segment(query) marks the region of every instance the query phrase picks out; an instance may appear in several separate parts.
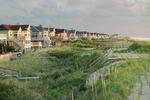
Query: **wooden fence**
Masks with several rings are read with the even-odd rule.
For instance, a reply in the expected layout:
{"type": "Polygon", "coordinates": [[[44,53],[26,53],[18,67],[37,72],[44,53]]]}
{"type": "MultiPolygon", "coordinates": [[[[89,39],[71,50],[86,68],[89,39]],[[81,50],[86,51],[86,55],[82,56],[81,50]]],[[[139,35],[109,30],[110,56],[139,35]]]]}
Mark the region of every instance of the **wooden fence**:
{"type": "Polygon", "coordinates": [[[11,58],[16,57],[17,53],[10,53],[12,52],[6,54],[0,55],[0,62],[3,61],[9,61],[11,58]]]}

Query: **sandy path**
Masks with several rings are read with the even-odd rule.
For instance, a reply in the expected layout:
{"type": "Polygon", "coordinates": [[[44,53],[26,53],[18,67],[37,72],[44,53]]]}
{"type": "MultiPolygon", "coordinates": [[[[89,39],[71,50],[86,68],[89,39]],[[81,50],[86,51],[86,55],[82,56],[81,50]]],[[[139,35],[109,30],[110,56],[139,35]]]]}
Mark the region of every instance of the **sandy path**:
{"type": "Polygon", "coordinates": [[[146,73],[148,74],[142,75],[141,74],[140,79],[135,85],[131,91],[131,95],[129,96],[129,100],[150,100],[150,73],[146,73]]]}

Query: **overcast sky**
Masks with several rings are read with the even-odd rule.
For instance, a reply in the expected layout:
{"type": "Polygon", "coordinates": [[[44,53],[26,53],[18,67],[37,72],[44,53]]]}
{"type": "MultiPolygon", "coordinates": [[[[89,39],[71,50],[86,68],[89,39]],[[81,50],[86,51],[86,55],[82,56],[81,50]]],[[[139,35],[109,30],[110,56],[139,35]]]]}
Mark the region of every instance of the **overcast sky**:
{"type": "Polygon", "coordinates": [[[7,24],[16,24],[16,23],[36,25],[42,24],[43,26],[47,26],[63,28],[73,28],[79,30],[85,30],[93,32],[115,33],[118,33],[127,34],[131,36],[135,36],[150,37],[150,0],[0,0],[0,23],[7,24]]]}

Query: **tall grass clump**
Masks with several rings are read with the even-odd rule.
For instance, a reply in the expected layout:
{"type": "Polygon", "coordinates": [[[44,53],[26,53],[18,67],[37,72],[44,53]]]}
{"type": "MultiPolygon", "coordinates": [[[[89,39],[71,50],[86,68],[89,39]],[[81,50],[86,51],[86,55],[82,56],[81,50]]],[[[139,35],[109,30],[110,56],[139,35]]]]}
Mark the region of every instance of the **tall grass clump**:
{"type": "Polygon", "coordinates": [[[113,71],[98,82],[96,86],[94,86],[94,93],[92,87],[89,87],[88,92],[87,90],[85,94],[82,94],[85,96],[81,96],[81,99],[84,100],[127,100],[132,88],[138,79],[138,77],[142,74],[147,72],[150,71],[150,59],[143,59],[145,60],[128,61],[124,63],[121,64],[117,69],[113,71]]]}
{"type": "MultiPolygon", "coordinates": [[[[85,89],[80,85],[85,82],[86,78],[91,71],[91,70],[95,70],[98,69],[100,64],[98,64],[94,67],[90,67],[89,64],[102,55],[106,52],[104,49],[100,49],[96,47],[101,44],[101,41],[94,40],[90,41],[88,40],[84,40],[82,41],[77,41],[73,43],[65,43],[61,46],[59,47],[52,48],[46,51],[39,51],[28,53],[24,55],[19,59],[14,60],[6,62],[0,62],[0,68],[13,69],[17,70],[21,72],[22,76],[38,76],[41,78],[38,80],[25,80],[21,81],[11,77],[1,80],[2,82],[6,81],[6,87],[8,86],[7,82],[13,84],[11,85],[18,88],[16,90],[20,91],[24,91],[16,94],[15,93],[13,94],[16,98],[12,100],[25,100],[19,98],[17,94],[18,94],[23,97],[27,100],[60,100],[63,96],[67,95],[73,90],[77,87],[81,86],[81,90],[85,89]],[[78,44],[78,43],[87,47],[75,45],[78,44]],[[28,96],[32,98],[28,98],[28,97],[28,96]],[[19,99],[15,99],[18,97],[19,99]]],[[[10,94],[11,92],[15,92],[12,88],[10,94]]],[[[105,45],[104,41],[102,44],[105,45]]],[[[0,93],[1,95],[1,90],[0,93]]]]}

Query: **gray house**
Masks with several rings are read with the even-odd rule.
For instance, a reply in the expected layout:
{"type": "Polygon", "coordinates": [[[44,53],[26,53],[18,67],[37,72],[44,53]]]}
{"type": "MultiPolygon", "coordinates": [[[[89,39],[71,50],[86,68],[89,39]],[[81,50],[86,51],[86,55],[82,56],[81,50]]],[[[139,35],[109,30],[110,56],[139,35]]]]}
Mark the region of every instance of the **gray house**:
{"type": "Polygon", "coordinates": [[[77,40],[76,30],[68,30],[67,37],[68,35],[68,39],[69,41],[76,40],[77,40]]]}
{"type": "Polygon", "coordinates": [[[80,39],[78,40],[83,39],[88,39],[88,32],[84,31],[77,31],[76,33],[77,39],[80,39]]]}
{"type": "Polygon", "coordinates": [[[32,50],[41,49],[42,48],[42,44],[43,40],[42,38],[43,28],[40,26],[31,26],[31,38],[32,48],[31,46],[32,50]]]}

